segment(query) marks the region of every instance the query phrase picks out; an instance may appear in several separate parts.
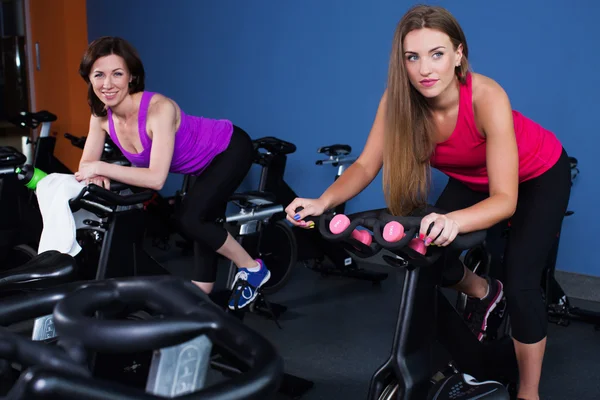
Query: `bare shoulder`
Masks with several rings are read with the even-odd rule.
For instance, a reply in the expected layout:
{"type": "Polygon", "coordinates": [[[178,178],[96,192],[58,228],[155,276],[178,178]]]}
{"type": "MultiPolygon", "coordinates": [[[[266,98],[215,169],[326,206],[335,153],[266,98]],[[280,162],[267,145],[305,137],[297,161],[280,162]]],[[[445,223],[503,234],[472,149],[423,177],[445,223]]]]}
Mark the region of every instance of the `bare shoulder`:
{"type": "Polygon", "coordinates": [[[489,104],[490,102],[495,103],[499,101],[504,101],[508,99],[507,94],[500,84],[491,78],[477,73],[472,73],[473,102],[475,109],[480,105],[489,104]]]}
{"type": "Polygon", "coordinates": [[[171,115],[178,112],[179,108],[176,102],[168,97],[157,93],[152,98],[150,102],[148,111],[148,115],[171,115]]]}
{"type": "Polygon", "coordinates": [[[175,101],[164,95],[156,93],[152,98],[148,107],[147,128],[149,134],[152,138],[155,132],[170,132],[174,134],[179,129],[181,116],[179,107],[175,101]]]}
{"type": "Polygon", "coordinates": [[[90,121],[90,130],[98,131],[101,130],[105,132],[108,132],[108,117],[106,116],[98,116],[91,114],[90,121]]]}
{"type": "Polygon", "coordinates": [[[179,126],[180,118],[180,109],[176,102],[168,97],[157,93],[151,99],[148,110],[148,120],[158,122],[163,126],[166,124],[172,124],[177,127],[179,126]]]}

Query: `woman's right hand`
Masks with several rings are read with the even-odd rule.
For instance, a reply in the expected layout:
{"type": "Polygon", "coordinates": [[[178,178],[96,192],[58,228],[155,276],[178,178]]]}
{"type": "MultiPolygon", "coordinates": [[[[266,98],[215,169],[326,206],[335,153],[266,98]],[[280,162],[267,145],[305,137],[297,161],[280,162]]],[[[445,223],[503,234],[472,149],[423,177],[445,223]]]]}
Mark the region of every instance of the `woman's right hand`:
{"type": "Polygon", "coordinates": [[[299,226],[305,228],[314,228],[315,224],[313,221],[305,221],[304,219],[309,216],[317,217],[321,215],[325,212],[326,205],[324,201],[320,199],[314,199],[296,198],[285,209],[286,214],[286,219],[296,226],[299,226]],[[300,206],[303,210],[296,211],[300,206]]]}
{"type": "Polygon", "coordinates": [[[96,176],[87,180],[86,179],[86,184],[95,184],[106,189],[110,189],[110,179],[107,178],[102,176],[96,176]]]}

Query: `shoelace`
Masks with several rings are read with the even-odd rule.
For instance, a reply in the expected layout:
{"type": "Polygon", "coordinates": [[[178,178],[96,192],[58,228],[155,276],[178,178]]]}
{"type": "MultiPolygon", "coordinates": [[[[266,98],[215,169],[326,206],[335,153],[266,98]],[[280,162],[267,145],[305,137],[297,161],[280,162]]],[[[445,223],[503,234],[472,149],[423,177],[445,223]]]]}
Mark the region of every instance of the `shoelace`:
{"type": "Polygon", "coordinates": [[[247,281],[248,277],[248,273],[245,271],[241,271],[240,273],[239,271],[238,279],[241,280],[247,281]]]}

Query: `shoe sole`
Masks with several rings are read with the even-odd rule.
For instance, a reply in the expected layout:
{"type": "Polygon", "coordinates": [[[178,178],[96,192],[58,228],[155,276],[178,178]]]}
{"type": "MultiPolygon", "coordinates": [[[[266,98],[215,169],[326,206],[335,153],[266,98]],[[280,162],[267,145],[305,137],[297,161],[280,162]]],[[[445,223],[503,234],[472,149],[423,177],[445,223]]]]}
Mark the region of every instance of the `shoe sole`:
{"type": "Polygon", "coordinates": [[[483,340],[485,332],[486,332],[487,328],[488,319],[490,315],[501,301],[503,297],[503,286],[502,282],[498,281],[499,285],[500,285],[500,289],[493,300],[490,306],[486,312],[480,331],[477,337],[480,342],[483,340]]]}
{"type": "Polygon", "coordinates": [[[260,288],[267,282],[270,280],[271,274],[269,270],[268,269],[267,273],[259,285],[255,289],[253,294],[250,299],[249,298],[247,302],[245,305],[236,307],[234,306],[228,305],[229,309],[234,310],[239,310],[244,308],[253,302],[257,296],[260,288]]]}

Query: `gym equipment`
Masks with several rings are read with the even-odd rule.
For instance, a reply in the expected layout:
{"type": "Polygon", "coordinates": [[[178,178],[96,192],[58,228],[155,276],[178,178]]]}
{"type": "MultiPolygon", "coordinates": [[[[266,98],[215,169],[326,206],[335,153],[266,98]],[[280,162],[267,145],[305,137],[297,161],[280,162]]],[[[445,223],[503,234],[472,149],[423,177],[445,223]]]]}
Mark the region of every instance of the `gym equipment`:
{"type": "MultiPolygon", "coordinates": [[[[78,280],[100,280],[110,278],[149,275],[170,275],[165,269],[144,250],[144,218],[142,206],[152,195],[153,191],[147,190],[135,193],[129,186],[114,181],[110,190],[91,184],[83,187],[79,194],[69,202],[72,212],[84,209],[94,214],[94,218],[83,221],[86,227],[77,230],[77,240],[83,250],[74,258],[68,255],[52,251],[42,253],[33,257],[29,262],[15,268],[8,269],[0,274],[0,291],[4,295],[12,295],[16,292],[28,292],[48,288],[64,282],[72,282],[78,280]]],[[[51,316],[47,315],[35,320],[33,328],[33,340],[49,339],[51,335],[45,327],[52,325],[51,316]]]]}
{"type": "MultiPolygon", "coordinates": [[[[263,138],[253,141],[255,153],[254,162],[262,166],[259,184],[257,190],[233,193],[228,203],[236,207],[233,215],[219,217],[216,222],[226,224],[230,232],[254,258],[260,258],[265,262],[271,273],[271,278],[261,289],[263,294],[273,294],[285,286],[297,261],[297,247],[296,236],[285,220],[285,214],[284,209],[287,204],[277,197],[276,193],[272,193],[264,188],[269,177],[269,166],[271,155],[260,151],[263,147],[263,138]]],[[[175,232],[169,221],[193,182],[193,177],[186,175],[181,188],[173,197],[165,199],[158,196],[152,199],[148,207],[149,212],[156,224],[150,233],[154,246],[167,249],[170,235],[175,232]]],[[[177,242],[177,246],[182,248],[185,254],[190,252],[194,244],[184,240],[177,242]]],[[[277,307],[276,314],[284,311],[284,307],[277,307]]],[[[226,286],[232,288],[231,275],[226,286]]],[[[235,266],[231,265],[230,271],[235,271],[235,266]]]]}
{"type": "Polygon", "coordinates": [[[54,157],[54,151],[56,143],[56,137],[51,134],[51,124],[57,120],[57,116],[45,110],[34,113],[23,111],[9,121],[18,127],[28,128],[31,132],[27,140],[27,145],[33,143],[34,149],[33,160],[26,160],[33,166],[49,173],[53,172],[62,173],[72,173],[67,167],[54,157]],[[39,127],[40,128],[36,140],[31,139],[36,136],[32,132],[39,127]]]}
{"type": "Polygon", "coordinates": [[[154,192],[147,189],[142,189],[116,182],[111,182],[111,189],[106,189],[94,184],[90,184],[82,188],[79,194],[69,202],[73,212],[83,209],[92,213],[98,218],[83,220],[86,227],[78,230],[78,241],[83,249],[76,257],[82,265],[86,265],[84,279],[101,279],[134,276],[151,275],[167,275],[171,274],[144,250],[144,233],[145,225],[143,204],[151,198],[154,192]]]}
{"type": "MultiPolygon", "coordinates": [[[[36,127],[41,121],[42,125],[40,136],[37,142],[34,163],[28,165],[26,156],[15,148],[10,146],[0,146],[0,269],[10,269],[24,264],[36,255],[39,241],[42,230],[42,220],[33,190],[39,181],[48,172],[71,173],[55,166],[59,163],[53,156],[55,138],[48,135],[50,122],[56,120],[55,115],[45,112],[33,114],[22,113],[21,117],[23,126],[36,127]],[[51,169],[41,168],[45,166],[51,169]]],[[[102,160],[107,162],[127,165],[126,160],[111,141],[106,143],[103,151],[102,160]]],[[[74,146],[82,148],[85,142],[85,137],[79,138],[67,133],[65,137],[71,141],[74,146]]]]}
{"type": "MultiPolygon", "coordinates": [[[[339,275],[378,283],[387,278],[386,273],[365,270],[357,267],[352,257],[340,246],[334,243],[329,243],[320,236],[316,229],[307,229],[294,227],[293,231],[296,238],[298,250],[298,261],[304,261],[306,266],[324,275],[339,275]],[[324,266],[323,262],[326,257],[333,263],[333,268],[324,266]]],[[[288,155],[296,151],[296,145],[274,137],[264,137],[254,141],[255,147],[259,153],[258,164],[262,166],[261,176],[258,191],[272,193],[277,203],[287,206],[298,196],[284,180],[284,173],[288,155]]],[[[343,173],[346,165],[353,161],[347,157],[351,151],[351,146],[338,144],[319,148],[317,153],[327,155],[330,159],[317,161],[317,165],[331,164],[339,168],[335,180],[343,173]]],[[[337,210],[343,213],[344,205],[340,205],[337,210]]]]}
{"type": "Polygon", "coordinates": [[[29,193],[28,189],[20,182],[15,170],[26,162],[26,157],[14,147],[8,146],[0,146],[0,269],[2,270],[15,267],[24,264],[37,254],[36,248],[41,234],[42,226],[41,217],[38,210],[28,201],[29,193]]]}
{"type": "MultiPolygon", "coordinates": [[[[244,309],[232,311],[227,308],[227,303],[235,284],[234,279],[238,269],[232,261],[229,267],[226,290],[214,291],[211,295],[214,301],[242,320],[246,311],[272,318],[281,330],[278,317],[288,309],[284,305],[269,302],[265,296],[278,290],[285,284],[296,261],[296,242],[289,226],[283,221],[273,218],[284,211],[283,205],[274,203],[274,198],[266,193],[252,192],[236,193],[229,200],[241,210],[218,221],[237,228],[234,236],[249,252],[251,256],[262,258],[272,274],[271,279],[276,281],[275,285],[261,287],[254,302],[244,309]]],[[[314,386],[314,382],[289,374],[285,373],[279,391],[292,398],[299,398],[314,386]]],[[[212,360],[212,366],[227,375],[238,373],[238,368],[225,358],[217,357],[212,360]]]]}
{"type": "MultiPolygon", "coordinates": [[[[334,226],[343,216],[322,215],[319,220],[319,230],[325,239],[342,244],[346,249],[361,258],[380,257],[392,267],[404,269],[405,274],[396,329],[390,357],[372,376],[368,396],[368,400],[405,399],[509,399],[508,389],[518,380],[516,357],[511,339],[507,336],[486,344],[479,342],[441,291],[441,270],[432,264],[443,254],[444,248],[433,246],[425,247],[417,237],[422,216],[434,211],[440,213],[444,211],[430,208],[420,216],[398,217],[390,215],[386,209],[373,210],[350,215],[346,226],[334,226]],[[358,237],[352,233],[360,226],[372,232],[371,244],[365,245],[363,236],[358,237]],[[398,224],[402,226],[403,232],[398,232],[398,224]]],[[[458,250],[466,250],[482,243],[485,238],[485,230],[457,236],[451,247],[458,250]]]]}
{"type": "Polygon", "coordinates": [[[53,311],[56,329],[60,334],[56,347],[30,341],[0,329],[0,358],[15,361],[23,366],[23,371],[6,398],[15,399],[57,398],[66,399],[157,399],[161,398],[202,399],[266,399],[275,392],[281,382],[283,362],[271,343],[231,316],[223,312],[192,284],[176,277],[149,277],[116,279],[65,285],[19,298],[10,298],[0,312],[0,324],[15,323],[21,318],[30,318],[53,311]],[[147,352],[152,360],[147,369],[138,368],[137,373],[145,377],[143,385],[137,387],[129,383],[112,381],[98,376],[97,354],[114,355],[147,352]],[[207,385],[205,378],[211,350],[225,354],[240,367],[240,372],[232,379],[207,385]],[[147,310],[149,317],[143,320],[121,320],[118,316],[137,309],[147,310]]]}
{"type": "MultiPolygon", "coordinates": [[[[311,260],[305,260],[305,266],[310,269],[320,273],[324,276],[332,275],[343,276],[364,280],[368,280],[377,283],[387,278],[388,274],[384,272],[371,271],[358,267],[350,255],[346,254],[343,262],[341,262],[342,253],[337,249],[333,249],[333,254],[326,253],[311,260]],[[332,264],[323,264],[325,255],[332,261],[332,264]]],[[[352,150],[351,146],[344,144],[335,144],[318,148],[317,153],[326,155],[328,159],[317,160],[315,164],[319,166],[324,165],[331,165],[337,169],[336,175],[334,181],[340,177],[350,164],[351,165],[357,158],[350,156],[352,150]]],[[[346,207],[346,203],[343,203],[328,212],[333,215],[344,214],[346,207]]],[[[327,249],[332,243],[327,243],[321,247],[327,249]]]]}
{"type": "MultiPolygon", "coordinates": [[[[268,308],[264,295],[274,293],[286,284],[289,279],[292,268],[295,267],[297,250],[295,238],[289,224],[273,217],[284,211],[283,205],[275,203],[271,195],[264,193],[251,191],[236,193],[230,197],[230,203],[240,208],[238,212],[219,219],[219,223],[225,223],[229,227],[235,229],[234,236],[237,240],[249,253],[252,257],[262,259],[271,272],[271,279],[260,289],[259,296],[262,300],[257,303],[265,302],[268,308]]],[[[232,289],[235,283],[234,278],[238,268],[231,261],[227,282],[227,288],[232,289]]],[[[286,309],[279,305],[277,315],[271,314],[276,317],[286,309]]]]}

